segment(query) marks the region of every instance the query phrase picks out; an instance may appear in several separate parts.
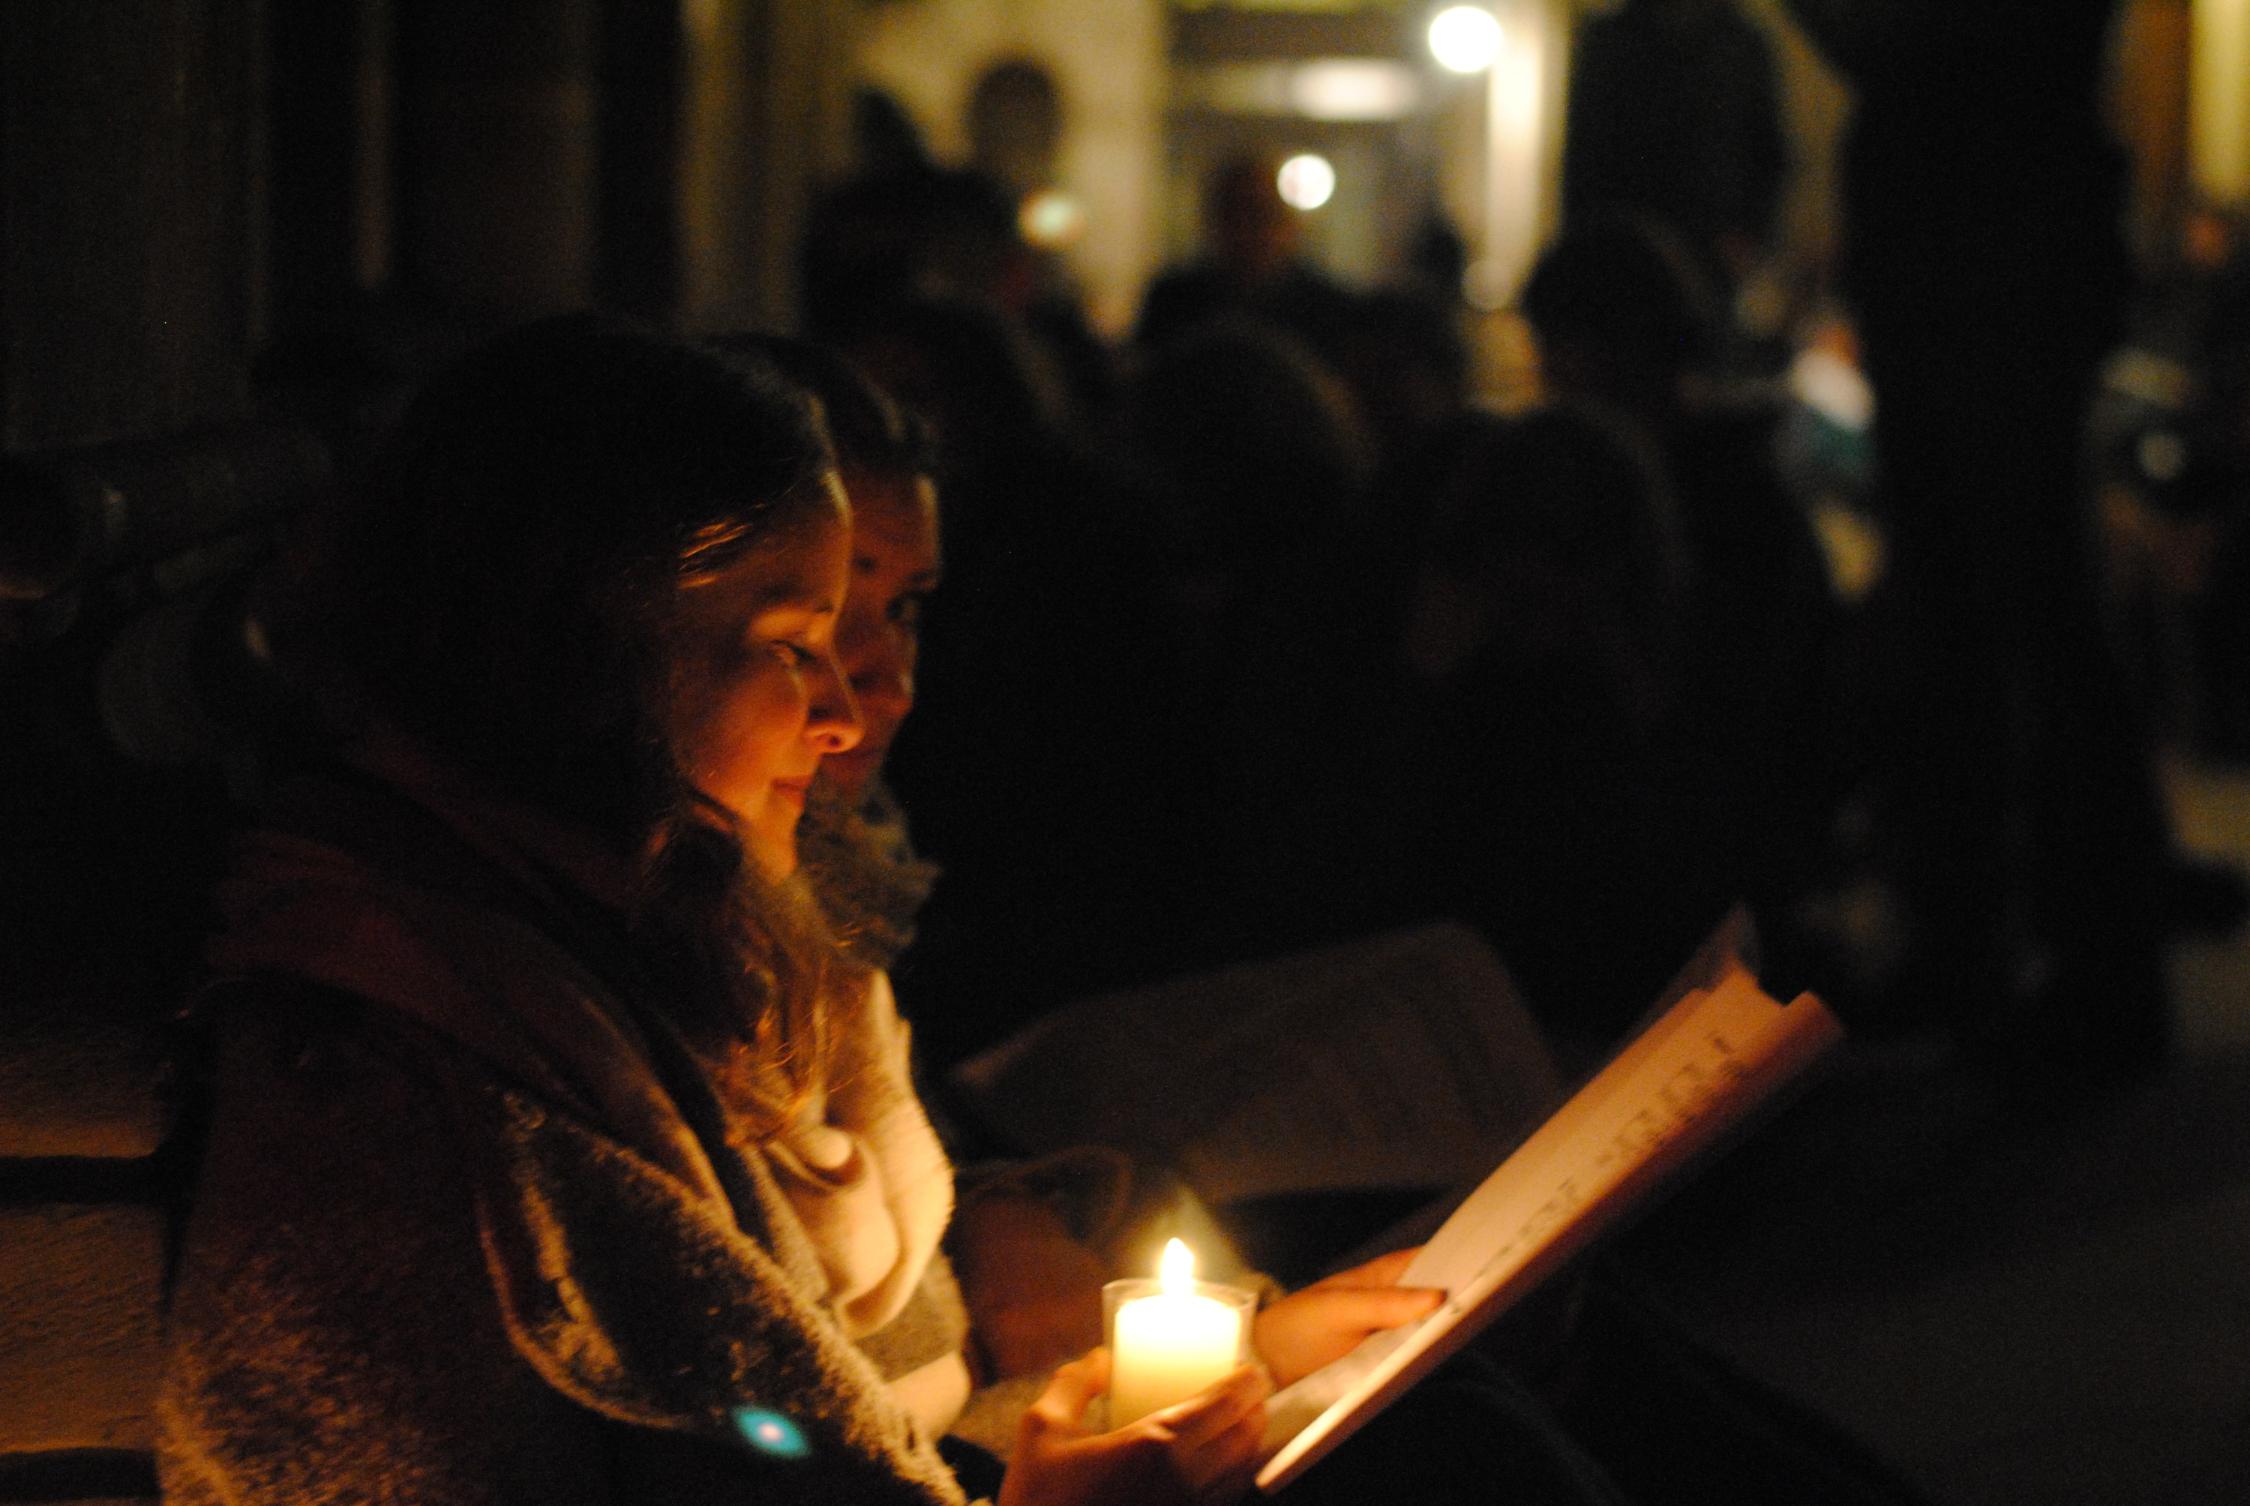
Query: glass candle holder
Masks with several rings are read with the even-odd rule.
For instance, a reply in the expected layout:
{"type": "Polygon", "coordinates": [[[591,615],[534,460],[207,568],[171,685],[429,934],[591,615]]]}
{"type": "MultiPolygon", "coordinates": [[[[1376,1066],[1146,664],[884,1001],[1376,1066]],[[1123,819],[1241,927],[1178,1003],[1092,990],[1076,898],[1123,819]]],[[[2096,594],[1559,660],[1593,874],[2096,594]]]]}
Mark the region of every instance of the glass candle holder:
{"type": "Polygon", "coordinates": [[[1111,1357],[1107,1426],[1113,1430],[1197,1393],[1253,1358],[1251,1331],[1258,1298],[1252,1290],[1208,1282],[1135,1278],[1110,1281],[1103,1288],[1104,1340],[1111,1357]]]}

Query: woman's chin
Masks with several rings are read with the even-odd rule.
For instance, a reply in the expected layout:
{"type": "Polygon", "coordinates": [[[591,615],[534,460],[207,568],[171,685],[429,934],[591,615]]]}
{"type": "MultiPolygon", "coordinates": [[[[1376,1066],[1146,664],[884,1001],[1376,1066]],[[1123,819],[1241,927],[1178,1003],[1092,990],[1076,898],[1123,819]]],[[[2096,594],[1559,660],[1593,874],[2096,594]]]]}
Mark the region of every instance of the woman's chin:
{"type": "Polygon", "coordinates": [[[882,757],[880,752],[863,753],[855,751],[847,753],[826,755],[822,763],[821,775],[850,801],[856,803],[864,797],[881,771],[882,757]]]}

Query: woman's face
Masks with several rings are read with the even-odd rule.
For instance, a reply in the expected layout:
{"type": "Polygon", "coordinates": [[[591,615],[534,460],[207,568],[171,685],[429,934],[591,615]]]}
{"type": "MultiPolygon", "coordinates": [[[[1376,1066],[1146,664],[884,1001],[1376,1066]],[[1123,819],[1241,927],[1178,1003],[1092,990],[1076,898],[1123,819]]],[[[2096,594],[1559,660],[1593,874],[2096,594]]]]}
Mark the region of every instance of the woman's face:
{"type": "Polygon", "coordinates": [[[837,650],[864,723],[858,746],[828,758],[822,769],[849,797],[861,797],[880,771],[891,744],[913,705],[921,615],[942,573],[935,488],[927,477],[880,476],[856,471],[845,474],[852,515],[850,581],[836,635],[837,650]]]}
{"type": "Polygon", "coordinates": [[[685,654],[672,734],[679,759],[699,789],[734,816],[749,852],[771,878],[787,877],[797,866],[796,831],[810,784],[824,757],[846,752],[861,740],[861,719],[837,656],[836,631],[845,593],[851,536],[850,513],[833,478],[819,517],[685,591],[685,654]]]}

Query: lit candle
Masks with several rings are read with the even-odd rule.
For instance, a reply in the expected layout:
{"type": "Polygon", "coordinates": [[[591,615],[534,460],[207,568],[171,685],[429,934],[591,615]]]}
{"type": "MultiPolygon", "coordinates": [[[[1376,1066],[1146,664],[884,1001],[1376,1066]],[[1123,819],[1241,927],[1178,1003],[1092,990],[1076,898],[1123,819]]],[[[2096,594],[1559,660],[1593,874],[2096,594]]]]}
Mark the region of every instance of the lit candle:
{"type": "Polygon", "coordinates": [[[1161,1256],[1156,1293],[1124,1301],[1114,1312],[1109,1424],[1113,1429],[1193,1395],[1233,1371],[1240,1362],[1249,1295],[1224,1288],[1200,1288],[1193,1278],[1194,1256],[1179,1239],[1171,1239],[1161,1256]]]}

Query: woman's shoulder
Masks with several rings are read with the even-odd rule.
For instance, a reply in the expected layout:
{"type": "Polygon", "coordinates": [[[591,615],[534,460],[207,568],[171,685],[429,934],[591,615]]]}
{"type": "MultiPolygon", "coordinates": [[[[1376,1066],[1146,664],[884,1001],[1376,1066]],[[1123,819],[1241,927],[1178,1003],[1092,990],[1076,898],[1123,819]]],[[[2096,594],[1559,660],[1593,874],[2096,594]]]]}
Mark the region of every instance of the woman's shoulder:
{"type": "Polygon", "coordinates": [[[350,1206],[393,1180],[431,1197],[451,1179],[457,1159],[444,1138],[445,1098],[432,1067],[433,1044],[397,1015],[364,998],[292,977],[230,978],[203,991],[191,1016],[184,1076],[204,1144],[193,1198],[198,1211],[229,1207],[255,1220],[302,1202],[301,1217],[357,1219],[374,1213],[350,1206]]]}
{"type": "Polygon", "coordinates": [[[279,974],[228,976],[205,985],[184,1015],[184,1073],[207,1112],[253,1112],[269,1117],[288,1107],[320,1110],[331,1116],[351,1112],[369,1094],[390,1102],[416,1095],[427,1050],[402,1017],[366,997],[306,979],[279,974]]]}
{"type": "Polygon", "coordinates": [[[411,1024],[370,1001],[284,977],[236,978],[208,991],[198,1014],[208,1106],[171,1288],[160,1452],[168,1499],[324,1502],[403,1492],[434,1501],[486,1500],[481,1480],[538,1480],[542,1499],[593,1501],[591,1435],[570,1423],[571,1408],[524,1363],[510,1338],[481,1247],[471,1158],[429,1063],[435,1043],[415,1040],[411,1024]]]}

